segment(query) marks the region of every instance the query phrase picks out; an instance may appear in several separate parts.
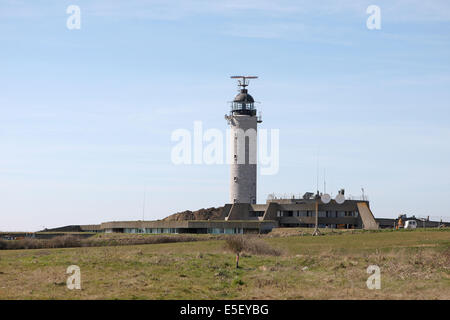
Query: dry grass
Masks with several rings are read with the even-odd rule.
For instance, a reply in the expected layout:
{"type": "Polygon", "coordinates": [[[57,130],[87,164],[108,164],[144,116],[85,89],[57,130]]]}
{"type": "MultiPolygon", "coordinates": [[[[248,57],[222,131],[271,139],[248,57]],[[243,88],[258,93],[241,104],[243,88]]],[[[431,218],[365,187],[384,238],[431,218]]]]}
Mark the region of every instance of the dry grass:
{"type": "Polygon", "coordinates": [[[450,299],[450,231],[427,231],[330,234],[319,237],[296,236],[254,239],[274,249],[283,249],[283,255],[249,253],[241,262],[241,268],[236,269],[233,263],[233,254],[224,249],[225,241],[215,240],[144,245],[25,250],[0,250],[0,299],[253,299],[450,299]],[[66,270],[72,263],[81,267],[82,290],[68,290],[65,285],[67,277],[66,270]],[[366,287],[367,267],[374,264],[381,268],[381,290],[370,290],[366,287]]]}

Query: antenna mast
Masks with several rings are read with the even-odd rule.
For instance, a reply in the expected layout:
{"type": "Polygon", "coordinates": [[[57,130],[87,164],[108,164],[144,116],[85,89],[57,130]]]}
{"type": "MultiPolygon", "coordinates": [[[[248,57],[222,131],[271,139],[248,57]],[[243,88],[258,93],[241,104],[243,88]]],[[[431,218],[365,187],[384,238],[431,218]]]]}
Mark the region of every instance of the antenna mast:
{"type": "Polygon", "coordinates": [[[316,189],[318,193],[319,191],[319,148],[317,151],[317,170],[316,185],[316,189]]]}
{"type": "Polygon", "coordinates": [[[146,197],[146,187],[144,187],[144,195],[143,202],[142,217],[142,221],[146,220],[145,219],[145,213],[146,197]]]}

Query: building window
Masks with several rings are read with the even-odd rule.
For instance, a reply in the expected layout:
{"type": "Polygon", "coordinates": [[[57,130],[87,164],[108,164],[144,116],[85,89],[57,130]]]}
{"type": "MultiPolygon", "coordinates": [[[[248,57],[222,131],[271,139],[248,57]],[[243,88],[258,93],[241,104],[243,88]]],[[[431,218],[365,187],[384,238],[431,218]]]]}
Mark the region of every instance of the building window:
{"type": "Polygon", "coordinates": [[[249,213],[250,217],[263,217],[264,215],[264,211],[250,211],[249,213]]]}
{"type": "Polygon", "coordinates": [[[224,233],[224,229],[220,228],[211,228],[206,231],[209,233],[216,234],[220,234],[224,233]]]}

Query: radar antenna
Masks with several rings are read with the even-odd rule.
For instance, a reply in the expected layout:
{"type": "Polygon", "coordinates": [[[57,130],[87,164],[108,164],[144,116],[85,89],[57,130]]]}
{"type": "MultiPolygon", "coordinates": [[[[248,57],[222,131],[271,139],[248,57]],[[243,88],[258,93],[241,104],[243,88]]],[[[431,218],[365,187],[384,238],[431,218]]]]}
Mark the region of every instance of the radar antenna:
{"type": "Polygon", "coordinates": [[[244,89],[249,85],[249,81],[246,80],[249,79],[256,79],[259,77],[255,76],[232,76],[229,78],[234,79],[240,79],[242,80],[238,80],[238,86],[242,87],[242,89],[244,89]]]}

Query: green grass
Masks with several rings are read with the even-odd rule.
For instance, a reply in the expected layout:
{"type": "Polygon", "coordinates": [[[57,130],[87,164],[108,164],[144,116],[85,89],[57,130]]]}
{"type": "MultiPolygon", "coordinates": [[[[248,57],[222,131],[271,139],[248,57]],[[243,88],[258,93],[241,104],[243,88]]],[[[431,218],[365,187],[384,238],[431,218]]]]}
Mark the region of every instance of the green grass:
{"type": "Polygon", "coordinates": [[[91,247],[58,249],[12,250],[0,251],[0,299],[450,299],[450,230],[425,229],[410,231],[350,232],[330,233],[318,237],[293,235],[262,238],[270,245],[284,251],[282,256],[270,256],[243,254],[240,261],[241,268],[235,269],[235,255],[225,249],[225,241],[220,240],[109,247],[91,247]],[[65,269],[73,264],[81,267],[82,290],[67,290],[65,269]],[[366,286],[367,277],[366,268],[374,263],[381,268],[381,290],[369,290],[366,286]]]}

